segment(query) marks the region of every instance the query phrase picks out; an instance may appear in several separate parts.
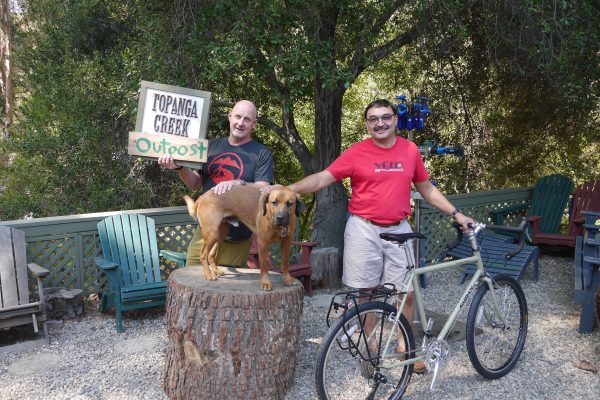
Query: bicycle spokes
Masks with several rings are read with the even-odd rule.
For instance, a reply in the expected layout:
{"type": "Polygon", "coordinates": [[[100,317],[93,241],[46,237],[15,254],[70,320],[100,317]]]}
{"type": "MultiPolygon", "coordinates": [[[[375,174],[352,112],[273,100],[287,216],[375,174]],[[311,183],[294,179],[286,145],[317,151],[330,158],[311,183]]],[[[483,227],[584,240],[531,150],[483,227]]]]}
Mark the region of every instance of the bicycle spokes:
{"type": "Polygon", "coordinates": [[[504,276],[496,279],[493,289],[486,285],[481,286],[474,297],[467,319],[467,348],[471,362],[477,371],[486,378],[494,379],[504,376],[513,368],[521,353],[526,339],[528,316],[525,296],[520,286],[514,279],[504,276]]]}

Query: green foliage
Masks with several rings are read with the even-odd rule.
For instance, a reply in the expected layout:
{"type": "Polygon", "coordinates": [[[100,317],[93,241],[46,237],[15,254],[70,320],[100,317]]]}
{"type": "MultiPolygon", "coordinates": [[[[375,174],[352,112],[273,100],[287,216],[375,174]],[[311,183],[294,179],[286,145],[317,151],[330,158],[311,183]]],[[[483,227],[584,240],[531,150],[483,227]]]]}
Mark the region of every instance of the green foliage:
{"type": "Polygon", "coordinates": [[[598,150],[600,134],[598,123],[599,41],[598,10],[591,1],[577,2],[544,2],[532,0],[524,2],[487,1],[482,3],[458,1],[436,2],[433,7],[421,10],[430,22],[423,29],[424,42],[406,49],[400,59],[388,59],[370,73],[378,77],[386,74],[382,69],[394,69],[402,78],[384,82],[383,89],[394,94],[421,94],[431,98],[434,112],[427,129],[416,137],[418,142],[429,139],[448,145],[464,145],[466,152],[465,160],[449,157],[428,159],[427,164],[433,178],[439,181],[443,190],[448,193],[531,185],[538,177],[555,172],[567,174],[580,183],[600,174],[597,158],[588,156],[598,150]]]}
{"type": "MultiPolygon", "coordinates": [[[[399,94],[429,96],[434,113],[426,130],[417,136],[418,143],[431,138],[443,145],[464,145],[466,158],[440,157],[426,160],[432,176],[446,193],[531,185],[539,176],[560,171],[580,182],[600,174],[598,128],[600,20],[595,2],[496,1],[473,2],[460,0],[400,2],[389,1],[211,0],[162,1],[70,0],[31,0],[23,2],[24,15],[15,16],[13,60],[18,96],[17,119],[7,140],[0,143],[0,219],[13,219],[28,214],[43,216],[181,204],[181,194],[188,191],[174,173],[161,171],[156,164],[126,155],[127,134],[134,127],[140,79],[205,90],[213,93],[209,135],[213,137],[227,135],[226,112],[234,102],[244,97],[257,103],[261,122],[255,137],[275,151],[277,183],[287,184],[329,163],[342,149],[365,136],[362,112],[366,104],[377,97],[392,99],[399,94]],[[344,107],[336,110],[338,97],[344,107]]],[[[306,202],[309,213],[316,209],[313,199],[306,202]]],[[[303,238],[311,223],[304,221],[303,238]]]]}
{"type": "Polygon", "coordinates": [[[73,2],[38,1],[29,3],[17,36],[16,60],[21,96],[18,121],[11,130],[9,140],[2,144],[1,154],[5,154],[6,166],[0,174],[0,181],[5,188],[0,196],[0,219],[15,219],[27,214],[37,217],[158,206],[161,186],[174,184],[175,179],[157,178],[150,163],[133,159],[126,154],[127,133],[133,126],[139,81],[139,73],[129,75],[126,70],[129,55],[127,43],[132,34],[130,27],[134,26],[130,13],[116,2],[83,1],[73,2]]]}

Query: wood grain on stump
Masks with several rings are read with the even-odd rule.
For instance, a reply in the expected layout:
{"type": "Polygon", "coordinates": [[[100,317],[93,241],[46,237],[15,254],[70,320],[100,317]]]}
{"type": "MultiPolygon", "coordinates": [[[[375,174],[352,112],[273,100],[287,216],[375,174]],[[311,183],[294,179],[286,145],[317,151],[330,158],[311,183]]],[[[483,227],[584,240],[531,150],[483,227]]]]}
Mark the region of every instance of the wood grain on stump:
{"type": "Polygon", "coordinates": [[[226,268],[227,274],[214,281],[205,280],[201,267],[188,267],[173,271],[169,278],[166,309],[166,322],[169,340],[167,351],[164,384],[165,393],[172,399],[283,399],[293,380],[303,303],[303,290],[301,285],[289,286],[285,285],[280,274],[269,273],[274,290],[267,292],[261,290],[259,270],[226,268]]]}

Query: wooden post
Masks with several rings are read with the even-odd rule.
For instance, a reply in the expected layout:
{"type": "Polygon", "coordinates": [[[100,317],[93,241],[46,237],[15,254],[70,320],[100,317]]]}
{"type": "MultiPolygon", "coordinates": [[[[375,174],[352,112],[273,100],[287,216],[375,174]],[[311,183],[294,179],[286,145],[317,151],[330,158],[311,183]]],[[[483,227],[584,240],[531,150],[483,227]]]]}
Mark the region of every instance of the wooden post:
{"type": "Polygon", "coordinates": [[[166,322],[169,340],[166,358],[166,370],[163,384],[166,395],[173,399],[283,399],[293,380],[303,303],[303,289],[300,283],[294,286],[285,285],[280,274],[273,272],[269,274],[274,290],[267,292],[261,290],[259,270],[236,268],[225,268],[227,273],[214,282],[206,280],[200,266],[177,269],[169,276],[166,309],[166,322]]]}
{"type": "Polygon", "coordinates": [[[339,268],[339,252],[337,248],[333,247],[326,247],[324,248],[315,248],[311,253],[312,278],[316,281],[318,286],[322,288],[331,288],[333,289],[341,287],[341,274],[339,268]]]}
{"type": "Polygon", "coordinates": [[[600,328],[600,287],[599,287],[596,293],[596,321],[599,328],[600,328]]]}

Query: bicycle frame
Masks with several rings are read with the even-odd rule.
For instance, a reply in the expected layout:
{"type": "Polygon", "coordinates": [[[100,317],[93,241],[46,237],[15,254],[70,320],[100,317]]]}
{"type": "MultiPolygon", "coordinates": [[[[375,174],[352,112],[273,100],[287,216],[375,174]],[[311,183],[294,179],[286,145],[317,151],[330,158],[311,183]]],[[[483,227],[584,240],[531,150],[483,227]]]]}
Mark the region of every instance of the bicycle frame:
{"type": "MultiPolygon", "coordinates": [[[[436,339],[446,340],[468,298],[477,287],[479,282],[483,281],[487,284],[491,291],[494,307],[501,316],[499,303],[493,290],[493,284],[492,280],[485,272],[478,245],[474,247],[477,249],[473,251],[473,256],[458,260],[453,260],[439,263],[417,268],[414,267],[410,269],[403,289],[405,289],[407,280],[411,282],[414,289],[414,303],[416,306],[422,330],[426,337],[431,338],[431,328],[426,320],[425,310],[423,304],[423,297],[419,284],[419,279],[420,275],[445,269],[463,266],[470,264],[475,263],[477,267],[475,272],[469,281],[461,296],[436,339]]],[[[397,323],[393,325],[392,332],[388,337],[382,352],[380,367],[385,368],[392,368],[425,360],[425,353],[422,349],[416,351],[416,356],[405,360],[396,360],[397,356],[390,356],[386,357],[386,354],[393,354],[394,352],[389,352],[390,341],[397,329],[397,323]]],[[[397,322],[404,308],[407,296],[403,296],[394,319],[397,322]]],[[[470,238],[472,244],[475,241],[474,236],[470,238]]],[[[502,323],[507,323],[503,319],[502,323]]]]}

